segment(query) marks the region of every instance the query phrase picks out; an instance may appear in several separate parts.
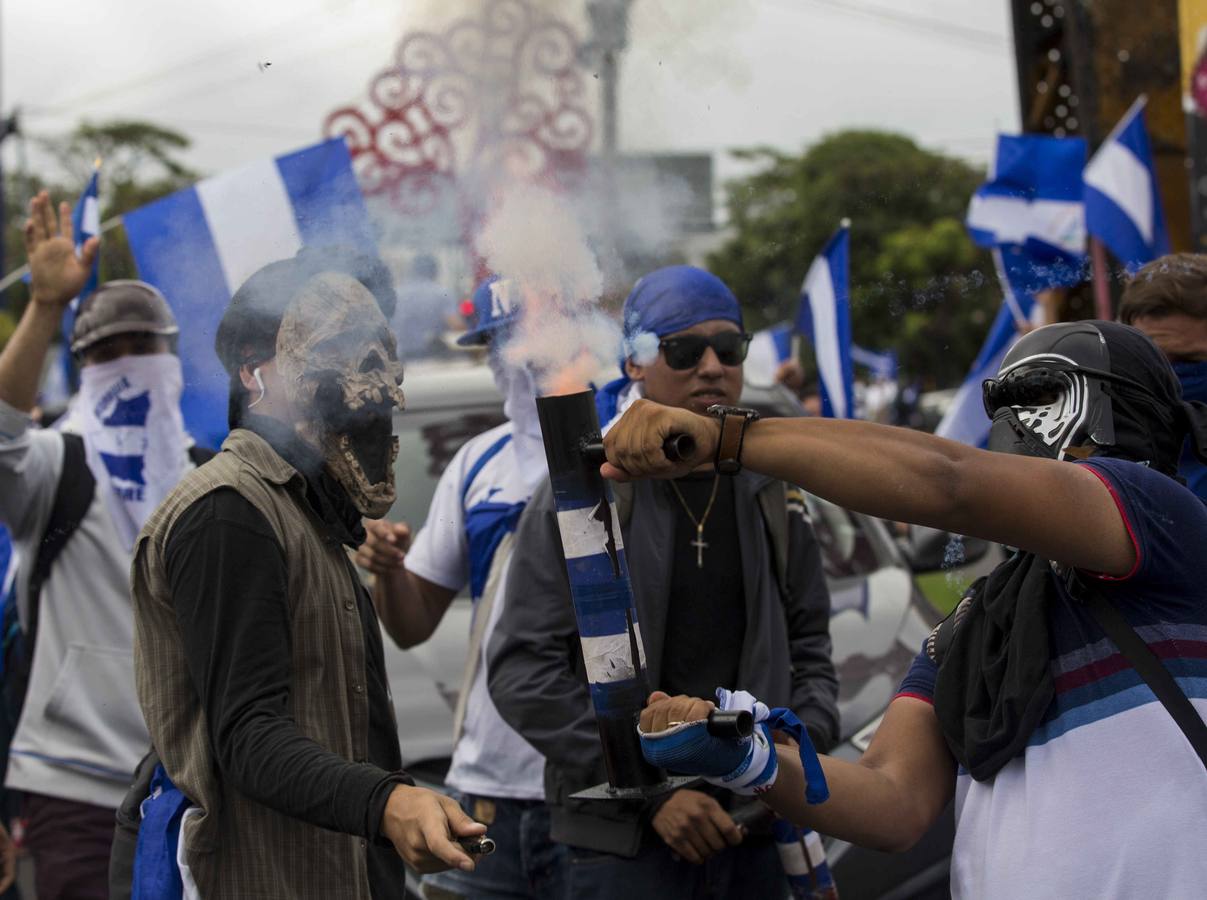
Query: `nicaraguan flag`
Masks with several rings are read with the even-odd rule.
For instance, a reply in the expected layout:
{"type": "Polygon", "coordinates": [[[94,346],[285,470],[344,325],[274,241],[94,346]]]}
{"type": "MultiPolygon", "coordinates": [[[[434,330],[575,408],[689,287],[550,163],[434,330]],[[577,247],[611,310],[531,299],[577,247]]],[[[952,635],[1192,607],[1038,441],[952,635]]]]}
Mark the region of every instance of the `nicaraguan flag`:
{"type": "Polygon", "coordinates": [[[874,376],[880,379],[892,381],[897,381],[898,363],[895,351],[876,352],[851,344],[851,356],[854,364],[864,367],[874,376]]]}
{"type": "Polygon", "coordinates": [[[810,266],[802,287],[802,295],[795,329],[809,338],[813,346],[819,376],[823,415],[840,418],[855,417],[855,407],[849,291],[849,221],[843,220],[842,224],[810,266]]]}
{"type": "MultiPolygon", "coordinates": [[[[987,444],[991,423],[984,409],[982,398],[982,382],[997,375],[1003,358],[1020,336],[1018,317],[1008,303],[1003,303],[984,343],[968,374],[952,401],[935,431],[936,435],[983,448],[987,444]]],[[[1025,316],[1030,317],[1036,303],[1029,295],[1018,298],[1025,316]]]]}
{"type": "Polygon", "coordinates": [[[1087,228],[1090,234],[1102,241],[1130,271],[1171,251],[1166,229],[1145,119],[1146,97],[1141,95],[1098,149],[1084,171],[1084,198],[1087,228]]]}
{"type": "Polygon", "coordinates": [[[744,366],[744,380],[749,384],[761,387],[775,385],[776,375],[780,367],[794,356],[793,347],[794,337],[790,323],[784,322],[761,330],[753,335],[744,366]]]}
{"type": "Polygon", "coordinates": [[[1032,293],[1036,286],[1049,287],[1059,284],[1075,284],[1082,280],[1085,259],[1086,231],[1082,176],[1088,146],[1082,138],[1058,138],[1035,135],[999,135],[991,179],[973,194],[965,222],[973,241],[982,247],[1010,249],[1019,262],[1038,271],[1025,293],[1032,293]]]}
{"type": "Polygon", "coordinates": [[[124,224],[141,278],[157,286],[169,301],[180,324],[179,352],[187,385],[181,407],[187,428],[198,440],[216,447],[227,433],[228,378],[213,350],[214,334],[229,299],[246,278],[267,263],[292,256],[305,244],[336,244],[359,247],[366,253],[377,253],[371,227],[343,138],[335,138],[284,156],[263,160],[205,180],[123,216],[124,224]]]}
{"type": "Polygon", "coordinates": [[[15,549],[12,543],[10,534],[4,526],[0,524],[0,606],[4,602],[15,578],[16,566],[16,560],[15,549]]]}
{"type": "MultiPolygon", "coordinates": [[[[76,250],[78,254],[87,240],[100,234],[99,202],[98,187],[100,162],[98,161],[93,173],[73,210],[72,224],[76,250]]],[[[72,301],[72,314],[78,309],[79,303],[96,289],[98,283],[99,267],[99,253],[88,278],[79,296],[72,301]]]]}

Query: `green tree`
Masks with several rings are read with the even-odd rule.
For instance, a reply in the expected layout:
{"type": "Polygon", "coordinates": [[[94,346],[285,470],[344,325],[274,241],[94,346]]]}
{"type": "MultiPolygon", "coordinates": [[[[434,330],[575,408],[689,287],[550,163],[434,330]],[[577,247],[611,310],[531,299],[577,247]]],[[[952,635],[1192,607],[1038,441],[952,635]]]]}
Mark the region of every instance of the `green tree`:
{"type": "Polygon", "coordinates": [[[762,147],[738,152],[736,157],[759,165],[757,172],[726,186],[733,236],[707,260],[712,270],[728,282],[742,300],[754,327],[795,316],[801,283],[813,259],[844,217],[851,218],[852,329],[855,341],[872,349],[896,349],[906,375],[944,386],[954,384],[966,373],[1000,300],[989,255],[972,245],[961,224],[970,197],[985,175],[964,161],[920,148],[908,137],[877,131],[844,131],[826,137],[797,156],[762,147]]]}
{"type": "MultiPolygon", "coordinates": [[[[40,189],[48,189],[53,199],[74,203],[89,180],[96,160],[101,160],[100,215],[102,223],[193,183],[200,175],[179,158],[191,145],[189,138],[180,132],[145,121],[118,120],[101,123],[82,122],[67,134],[38,140],[39,145],[56,164],[54,168],[40,173],[6,174],[4,234],[6,268],[13,270],[26,260],[21,229],[26,217],[28,200],[40,189]]],[[[103,233],[99,276],[103,280],[138,277],[123,228],[115,227],[103,233]]],[[[0,306],[5,306],[3,315],[15,322],[28,299],[25,285],[19,282],[7,290],[0,306]]],[[[0,320],[0,345],[7,339],[6,324],[0,320]]]]}

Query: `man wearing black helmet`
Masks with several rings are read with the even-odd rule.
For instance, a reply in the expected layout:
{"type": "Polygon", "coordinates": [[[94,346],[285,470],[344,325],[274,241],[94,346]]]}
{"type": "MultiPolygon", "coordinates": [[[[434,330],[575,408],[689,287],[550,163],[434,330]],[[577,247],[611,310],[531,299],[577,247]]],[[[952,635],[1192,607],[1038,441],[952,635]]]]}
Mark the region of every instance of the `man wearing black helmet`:
{"type": "MultiPolygon", "coordinates": [[[[982,580],[925,643],[864,756],[855,763],[817,756],[804,740],[799,755],[761,740],[721,741],[708,736],[704,724],[711,702],[655,694],[641,719],[644,749],[651,760],[763,798],[783,814],[823,832],[882,850],[911,847],[955,798],[957,833],[952,859],[952,887],[955,897],[1198,897],[1207,878],[1207,839],[1200,825],[1207,802],[1207,665],[1207,556],[1207,509],[1175,476],[1184,437],[1201,456],[1207,448],[1204,406],[1184,402],[1175,376],[1155,346],[1136,329],[1106,321],[1049,325],[1022,338],[1005,357],[999,376],[985,383],[985,406],[993,424],[990,453],[911,431],[848,420],[718,421],[646,403],[633,408],[606,439],[611,477],[671,477],[711,456],[784,478],[834,502],[865,513],[983,537],[1020,549],[982,580]],[[668,463],[658,449],[667,434],[688,431],[699,443],[698,459],[668,463]]],[[[721,693],[722,706],[747,708],[774,728],[785,718],[748,695],[721,693]]]]}
{"type": "Polygon", "coordinates": [[[22,562],[17,602],[33,659],[23,711],[12,744],[6,785],[24,794],[25,843],[34,858],[39,898],[103,898],[115,814],[131,774],[150,741],[134,692],[129,572],[133,540],[149,513],[193,464],[178,402],[183,385],[179,360],[172,351],[177,325],[161,293],[139,281],[108,281],[83,300],[76,317],[70,346],[80,365],[81,389],[55,430],[32,430],[30,418],[49,345],[58,334],[65,310],[83,287],[99,244],[92,238],[76,256],[66,203],[57,215],[45,191],[32,200],[24,237],[31,271],[31,297],[16,331],[0,355],[0,520],[13,532],[22,562]]]}

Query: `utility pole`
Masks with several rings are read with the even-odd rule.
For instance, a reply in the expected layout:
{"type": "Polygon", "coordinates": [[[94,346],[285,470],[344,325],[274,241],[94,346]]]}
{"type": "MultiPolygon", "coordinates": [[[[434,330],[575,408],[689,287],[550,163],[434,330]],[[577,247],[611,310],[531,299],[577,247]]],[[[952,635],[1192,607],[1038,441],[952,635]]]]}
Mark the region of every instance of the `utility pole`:
{"type": "Polygon", "coordinates": [[[632,0],[587,0],[586,5],[591,27],[590,41],[581,48],[580,58],[587,66],[597,67],[601,90],[602,154],[609,162],[615,158],[618,147],[618,58],[628,43],[628,16],[632,0]]]}

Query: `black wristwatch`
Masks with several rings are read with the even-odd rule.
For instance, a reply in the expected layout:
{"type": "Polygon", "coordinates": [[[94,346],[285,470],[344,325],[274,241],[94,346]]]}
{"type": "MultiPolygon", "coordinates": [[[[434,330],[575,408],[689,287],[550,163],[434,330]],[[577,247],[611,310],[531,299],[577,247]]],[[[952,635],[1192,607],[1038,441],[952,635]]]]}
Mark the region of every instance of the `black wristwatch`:
{"type": "Polygon", "coordinates": [[[760,418],[759,412],[750,408],[715,404],[707,408],[707,413],[719,419],[721,423],[721,430],[714,460],[716,471],[721,474],[736,475],[741,469],[741,455],[746,429],[750,423],[760,418]]]}

